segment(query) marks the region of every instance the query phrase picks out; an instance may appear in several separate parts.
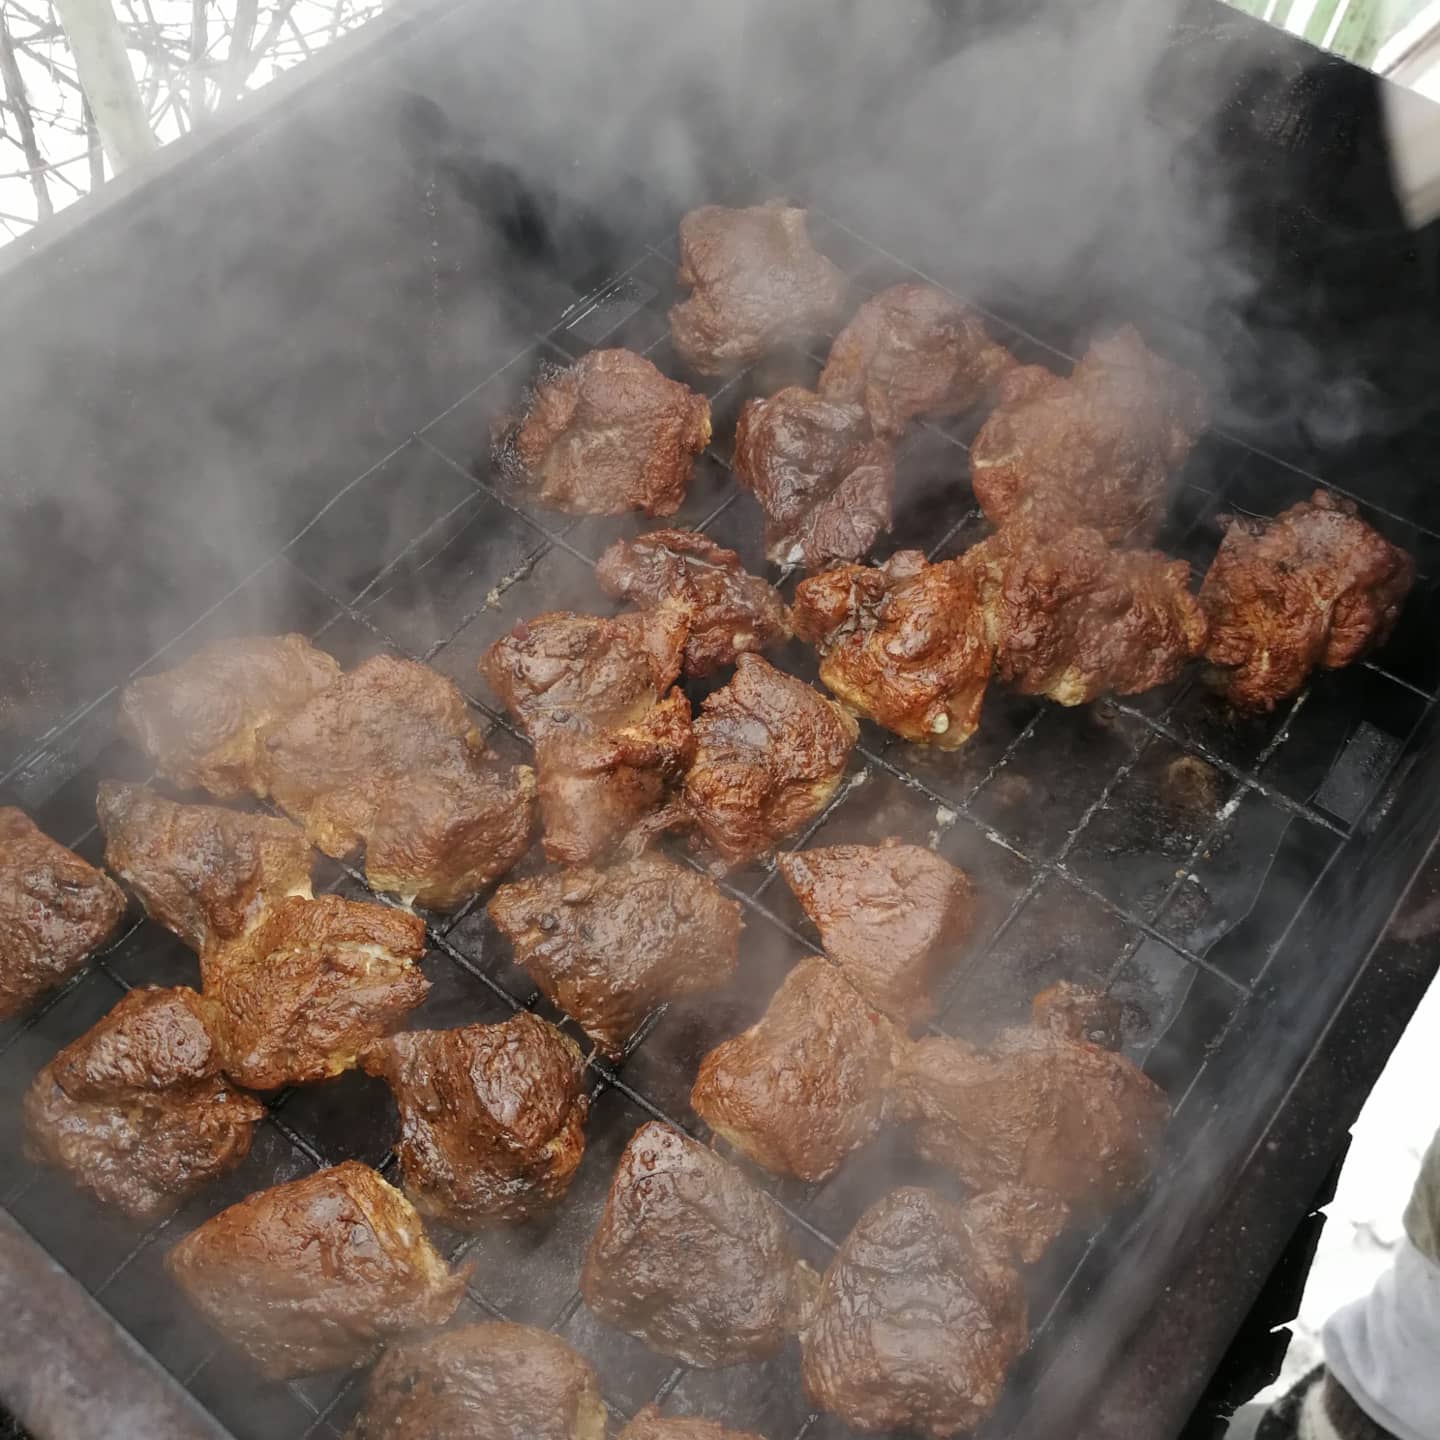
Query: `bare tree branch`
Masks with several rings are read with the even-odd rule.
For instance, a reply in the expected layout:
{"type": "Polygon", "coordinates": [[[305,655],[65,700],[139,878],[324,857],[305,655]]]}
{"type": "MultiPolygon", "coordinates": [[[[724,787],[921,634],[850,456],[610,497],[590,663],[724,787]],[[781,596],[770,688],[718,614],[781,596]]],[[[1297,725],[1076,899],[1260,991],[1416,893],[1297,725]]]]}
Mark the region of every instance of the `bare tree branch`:
{"type": "Polygon", "coordinates": [[[108,0],[54,0],[76,58],[79,80],[90,100],[106,152],[117,172],[129,167],[156,147],[129,62],[122,30],[108,0]]]}
{"type": "Polygon", "coordinates": [[[38,143],[26,88],[20,71],[4,8],[0,4],[0,76],[4,82],[7,107],[14,116],[19,131],[22,149],[31,170],[30,177],[39,219],[49,218],[54,212],[44,168],[44,159],[38,143]]]}

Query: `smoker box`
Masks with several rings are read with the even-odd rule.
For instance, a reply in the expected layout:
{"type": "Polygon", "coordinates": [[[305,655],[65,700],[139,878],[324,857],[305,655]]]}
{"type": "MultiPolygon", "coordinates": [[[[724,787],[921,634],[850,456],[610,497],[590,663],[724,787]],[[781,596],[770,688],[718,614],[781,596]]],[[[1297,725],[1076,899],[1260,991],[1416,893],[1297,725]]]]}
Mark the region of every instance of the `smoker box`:
{"type": "MultiPolygon", "coordinates": [[[[1406,232],[1389,185],[1374,81],[1215,5],[1006,6],[986,4],[526,5],[499,0],[394,11],[270,95],[0,258],[0,378],[0,588],[5,606],[0,797],[94,860],[96,781],[145,773],[113,731],[117,687],[223,633],[300,629],[348,665],[385,647],[429,661],[462,686],[502,755],[525,753],[474,672],[480,650],[517,619],[545,608],[608,609],[588,566],[637,521],[573,520],[518,503],[489,474],[488,428],[542,362],[625,344],[679,374],[666,335],[677,218],[693,204],[791,195],[812,208],[812,234],[864,294],[917,272],[975,301],[1021,358],[1064,368],[1091,336],[1128,321],[1216,386],[1217,422],[1176,485],[1161,545],[1204,569],[1227,511],[1274,514],[1325,480],[1356,496],[1375,525],[1416,554],[1420,580],[1386,649],[1255,721],[1227,716],[1197,683],[1070,712],[993,691],[975,741],[950,756],[915,749],[867,725],[842,794],[797,845],[901,837],[931,844],[973,874],[984,915],[942,1001],[941,1028],[983,1039],[1059,977],[1106,985],[1131,1007],[1130,1051],[1178,1102],[1170,1147],[1150,1193],[1093,1234],[1069,1235],[1032,1277],[1033,1341],[986,1436],[1176,1436],[1335,1156],[1360,1103],[1432,974],[1440,757],[1433,706],[1440,496],[1429,482],[1437,386],[1433,236],[1406,232]]],[[[167,1223],[142,1233],[20,1157],[18,1096],[37,1068],[134,984],[195,982],[193,957],[135,916],[96,963],[34,1014],[0,1028],[0,1390],[41,1435],[336,1437],[363,1389],[344,1374],[265,1386],[178,1304],[160,1265],[167,1244],[241,1194],[348,1156],[393,1169],[384,1089],[358,1075],[276,1097],[247,1162],[167,1223]]],[[[579,1262],[621,1145],[654,1113],[695,1128],[685,1100],[700,1054],[751,1019],[813,936],[769,866],[729,876],[748,923],[739,981],[719,999],[657,1013],[617,1067],[595,1065],[588,1155],[571,1197],[543,1221],[439,1242],[477,1264],[465,1312],[550,1326],[596,1362],[617,1422],[656,1394],[777,1440],[842,1440],[844,1428],[807,1412],[793,1356],[728,1372],[683,1371],[593,1319],[574,1293],[579,1262]]],[[[757,511],[727,470],[732,426],[745,397],[813,379],[825,344],[822,336],[709,388],[717,429],[681,515],[763,569],[757,511]]],[[[900,452],[894,544],[953,554],[983,534],[965,471],[974,417],[910,432],[900,452]]],[[[482,900],[455,917],[432,917],[423,1026],[496,1019],[537,999],[485,919],[482,900]]],[[[878,1143],[818,1190],[767,1181],[817,1264],[867,1203],[895,1183],[945,1183],[895,1140],[878,1143]]],[[[316,885],[363,896],[356,873],[322,861],[316,885]]],[[[797,644],[778,663],[813,679],[813,659],[797,644]]]]}

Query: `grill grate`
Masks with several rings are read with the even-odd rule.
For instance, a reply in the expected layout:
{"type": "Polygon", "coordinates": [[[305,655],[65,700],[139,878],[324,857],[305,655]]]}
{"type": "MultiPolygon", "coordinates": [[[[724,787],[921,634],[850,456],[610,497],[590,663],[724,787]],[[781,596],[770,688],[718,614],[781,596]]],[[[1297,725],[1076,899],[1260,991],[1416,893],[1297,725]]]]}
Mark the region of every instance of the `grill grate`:
{"type": "MultiPolygon", "coordinates": [[[[1396,639],[1370,663],[1324,677],[1275,715],[1234,722],[1189,678],[1156,694],[1071,711],[992,691],[979,735],[957,755],[927,753],[865,723],[846,784],[795,846],[899,836],[928,844],[972,874],[983,909],[977,939],[944,991],[937,1028],[976,1039],[1026,1015],[1031,995],[1062,976],[1103,985],[1131,1007],[1127,1049],[1178,1101],[1177,1128],[1209,1099],[1197,1087],[1211,1054],[1255,998],[1268,959],[1366,813],[1440,682],[1424,633],[1435,611],[1440,536],[1370,508],[1375,524],[1415,553],[1422,576],[1396,639]]],[[[149,663],[161,669],[218,633],[301,629],[348,666],[386,647],[433,664],[465,690],[502,756],[522,759],[527,745],[478,687],[477,656],[516,619],[550,607],[610,612],[589,567],[610,540],[648,528],[641,518],[574,520],[535,509],[492,487],[487,470],[488,426],[544,360],[567,362],[593,346],[628,345],[675,374],[664,315],[674,293],[674,244],[659,242],[373,469],[343,488],[288,546],[149,663]]],[[[700,1054],[756,1017],[786,969],[817,939],[771,864],[754,864],[725,880],[748,920],[738,981],[724,995],[652,1014],[618,1066],[594,1062],[587,1157],[569,1197],[550,1217],[473,1237],[437,1232],[442,1249],[476,1266],[463,1314],[501,1316],[551,1328],[594,1361],[617,1419],[658,1395],[778,1440],[830,1440],[847,1432],[804,1406],[793,1349],[765,1366],[711,1374],[678,1368],[592,1318],[575,1292],[579,1265],[622,1144],[647,1117],[698,1130],[686,1098],[700,1054]]],[[[172,1240],[244,1193],[353,1156],[396,1178],[384,1086],[355,1074],[274,1097],[247,1162],[168,1221],[143,1234],[19,1159],[18,1104],[0,1110],[4,1205],[236,1436],[283,1440],[342,1434],[363,1395],[363,1381],[344,1374],[264,1386],[177,1305],[160,1260],[172,1240]]],[[[100,1017],[128,985],[195,983],[194,957],[164,931],[138,917],[100,959],[37,1013],[0,1030],[0,1088],[13,1097],[55,1049],[100,1017]]],[[[454,917],[429,916],[431,995],[411,1020],[422,1027],[498,1019],[523,1006],[555,1018],[488,924],[482,895],[454,917]]],[[[1312,478],[1219,434],[1196,447],[1160,543],[1202,571],[1219,539],[1214,517],[1230,508],[1270,514],[1313,489],[1312,478]]],[[[6,788],[49,831],[98,860],[92,801],[98,777],[133,772],[136,758],[113,739],[114,692],[10,775],[6,788]]],[[[676,523],[699,526],[763,574],[759,513],[727,470],[734,420],[745,398],[816,377],[819,355],[794,348],[711,390],[716,434],[676,523]]],[[[983,532],[964,477],[973,418],[915,429],[899,453],[895,542],[946,557],[983,532]]],[[[791,1217],[800,1249],[819,1265],[865,1205],[896,1183],[950,1184],[887,1136],[818,1188],[758,1176],[791,1217]]],[[[1067,1236],[1032,1277],[1036,1339],[1020,1369],[1037,1375],[1083,1299],[1086,1256],[1123,1236],[1128,1217],[1116,1216],[1098,1241],[1067,1236]]],[[[857,298],[914,272],[815,211],[814,239],[854,275],[857,298]]],[[[996,318],[995,335],[1027,359],[1068,363],[1034,334],[996,318]]],[[[321,859],[315,888],[364,898],[359,872],[321,859]]],[[[814,656],[794,644],[778,663],[813,680],[814,656]]]]}

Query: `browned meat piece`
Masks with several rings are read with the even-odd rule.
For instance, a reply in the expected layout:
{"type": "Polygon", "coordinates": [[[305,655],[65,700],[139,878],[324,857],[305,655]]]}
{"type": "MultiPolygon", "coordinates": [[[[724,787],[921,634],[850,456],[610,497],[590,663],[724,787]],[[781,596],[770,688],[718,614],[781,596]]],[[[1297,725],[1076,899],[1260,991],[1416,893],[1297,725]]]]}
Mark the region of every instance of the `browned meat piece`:
{"type": "Polygon", "coordinates": [[[687,675],[700,678],[734,662],[739,653],[762,650],[789,637],[784,601],[772,585],[744,571],[738,555],[694,531],[666,529],[611,544],[596,566],[596,576],[604,592],[647,609],[675,605],[689,624],[683,664],[687,675]]]}
{"type": "Polygon", "coordinates": [[[665,1124],[651,1121],[635,1133],[621,1157],[599,1225],[587,1251],[581,1278],[582,1297],[596,1314],[660,1352],[699,1367],[719,1367],[763,1359],[779,1350],[788,1334],[802,1329],[814,1288],[815,1274],[793,1254],[780,1210],[737,1169],[665,1124]]]}
{"type": "Polygon", "coordinates": [[[721,374],[750,364],[782,342],[824,330],[844,305],[847,285],[843,274],[811,245],[805,211],[776,201],[742,210],[710,205],[688,213],[680,224],[678,283],[693,293],[670,309],[671,338],[680,357],[701,374],[721,374]]]}
{"type": "Polygon", "coordinates": [[[212,944],[234,940],[259,920],[263,913],[288,895],[310,896],[312,851],[303,833],[289,821],[207,805],[178,805],[144,786],[104,780],[99,787],[97,814],[106,839],[105,864],[136,893],[149,916],[175,933],[198,954],[212,944]]]}
{"type": "Polygon", "coordinates": [[[977,727],[994,657],[972,574],[959,559],[927,565],[920,551],[899,551],[880,567],[843,566],[809,578],[798,585],[791,614],[796,634],[816,645],[821,654],[820,679],[846,707],[913,742],[952,750],[967,742],[977,727]]]}
{"type": "Polygon", "coordinates": [[[949,416],[969,410],[986,396],[1002,373],[1017,364],[1008,351],[990,339],[980,314],[930,285],[900,282],[866,300],[834,342],[817,388],[825,400],[863,405],[877,434],[896,436],[914,416],[949,416]]]}
{"type": "Polygon", "coordinates": [[[393,1029],[430,989],[417,964],[425,951],[423,920],[386,906],[355,903],[327,894],[314,899],[291,898],[281,902],[241,939],[202,955],[204,990],[225,1072],[238,1083],[260,1091],[323,1079],[354,1067],[360,1049],[393,1029]]]}
{"type": "Polygon", "coordinates": [[[163,778],[184,789],[202,788],[225,800],[247,793],[266,794],[260,768],[259,731],[330,687],[340,675],[338,663],[297,634],[222,640],[208,646],[171,671],[139,679],[128,685],[120,700],[120,730],[154,760],[163,778]]]}
{"type": "Polygon", "coordinates": [[[553,862],[579,866],[605,860],[615,853],[635,855],[664,830],[684,823],[687,817],[678,792],[695,753],[689,700],[676,688],[633,725],[576,732],[559,729],[536,744],[545,856],[553,862]]]}
{"type": "Polygon", "coordinates": [[[406,1193],[421,1213],[461,1227],[477,1227],[493,1219],[523,1219],[558,1199],[567,1189],[584,1152],[583,1124],[589,1107],[583,1085],[584,1059],[575,1043],[539,1018],[524,1012],[505,1023],[403,1033],[372,1043],[360,1056],[361,1069],[387,1080],[400,1111],[402,1131],[399,1151],[406,1193]]]}
{"type": "Polygon", "coordinates": [[[665,610],[607,618],[552,611],[519,623],[481,657],[480,672],[530,738],[536,741],[557,728],[621,727],[639,722],[668,692],[679,676],[686,638],[685,618],[674,610],[665,610]]]}
{"type": "Polygon", "coordinates": [[[40,831],[20,809],[0,806],[0,1020],[19,1014],[45,993],[79,970],[89,955],[112,933],[125,913],[126,902],[118,886],[105,875],[40,831]]]}
{"type": "Polygon", "coordinates": [[[349,1440],[605,1440],[606,1416],[597,1378],[589,1364],[560,1340],[547,1332],[507,1322],[471,1324],[435,1336],[389,1346],[370,1378],[365,1405],[349,1433],[349,1440]]]}
{"type": "Polygon", "coordinates": [[[701,1061],[690,1104],[712,1130],[754,1162],[774,1172],[816,1184],[832,1174],[848,1154],[874,1137],[884,1117],[887,1086],[896,1060],[900,1033],[851,986],[839,969],[823,957],[812,956],[795,967],[780,986],[761,1019],[748,1030],[716,1047],[701,1061]]]}
{"type": "Polygon", "coordinates": [[[741,655],[732,681],[706,698],[695,724],[697,756],[686,778],[686,796],[692,815],[723,862],[736,866],[760,855],[820,813],[836,792],[859,730],[847,712],[801,681],[779,671],[758,656],[741,655]]]}
{"type": "Polygon", "coordinates": [[[1200,599],[1211,625],[1206,657],[1218,670],[1219,687],[1235,706],[1251,710],[1269,709],[1299,689],[1314,666],[1335,670],[1349,664],[1390,635],[1414,578],[1414,561],[1361,520],[1352,501],[1318,489],[1309,501],[1297,503],[1271,521],[1229,517],[1226,533],[1201,589],[1200,599]]]}
{"type": "Polygon", "coordinates": [[[682,504],[692,473],[693,459],[710,442],[711,424],[708,400],[666,377],[649,360],[623,349],[592,351],[570,367],[548,366],[526,397],[521,415],[503,418],[496,434],[496,462],[502,477],[526,489],[539,504],[568,513],[614,515],[637,509],[655,517],[673,514],[682,504]]]}
{"type": "Polygon", "coordinates": [[[1207,403],[1199,382],[1194,376],[1151,353],[1135,329],[1128,326],[1109,339],[1093,344],[1067,379],[1032,365],[1005,373],[998,383],[999,404],[971,445],[970,462],[975,496],[991,521],[999,527],[1025,516],[1043,531],[1062,533],[1078,523],[1096,528],[1111,542],[1152,531],[1161,511],[1166,482],[1183,463],[1207,419],[1207,403]]]}
{"type": "Polygon", "coordinates": [[[26,1156],[64,1169],[77,1185],[136,1219],[153,1219],[176,1208],[182,1200],[244,1159],[263,1106],[225,1083],[199,995],[191,989],[144,989],[129,991],[103,1019],[63,1049],[37,1075],[24,1100],[26,1156]]]}
{"type": "Polygon", "coordinates": [[[620,1434],[619,1440],[764,1440],[752,1432],[739,1432],[705,1419],[684,1417],[668,1418],[662,1415],[657,1405],[648,1405],[636,1415],[620,1434]]]}
{"type": "Polygon", "coordinates": [[[1036,999],[1032,1024],[1008,1029],[983,1053],[958,1040],[929,1036],[910,1047],[896,1074],[895,1107],[900,1117],[914,1120],[917,1147],[926,1158],[950,1169],[972,1189],[984,1191],[1011,1184],[1054,1193],[1083,1215],[1100,1215],[1144,1184],[1170,1113],[1165,1095],[1134,1065],[1108,1047],[1118,1036],[1118,1006],[1064,983],[1036,999]]]}
{"type": "Polygon", "coordinates": [[[605,870],[575,869],[502,884],[489,903],[488,912],[540,989],[583,1028],[602,1052],[618,1058],[630,1034],[650,1010],[663,1000],[721,989],[729,982],[737,963],[741,909],[702,874],[649,854],[605,870]]]}
{"type": "Polygon", "coordinates": [[[1189,565],[1154,551],[1112,550],[1097,529],[1075,528],[1049,539],[1039,538],[1028,524],[1017,521],[966,553],[962,561],[975,575],[1000,678],[1026,694],[1045,695],[1063,705],[1084,704],[1106,693],[1133,694],[1174,681],[1205,646],[1207,627],[1203,611],[1189,589],[1189,565]]]}
{"type": "Polygon", "coordinates": [[[737,424],[733,464],[737,480],[751,491],[764,513],[767,556],[773,563],[815,570],[833,562],[859,560],[890,526],[895,465],[889,444],[873,437],[862,407],[836,403],[793,385],[766,399],[751,399],[743,406],[737,424]]]}
{"type": "Polygon", "coordinates": [[[267,1375],[276,1379],[363,1364],[378,1341],[441,1325],[453,1314],[463,1295],[466,1273],[452,1271],[427,1239],[421,1219],[403,1195],[367,1165],[349,1161],[256,1193],[222,1211],[181,1240],[166,1256],[167,1268],[183,1292],[211,1325],[246,1354],[267,1375]]]}
{"type": "Polygon", "coordinates": [[[1025,1285],[1015,1263],[1036,1261],[1065,1224],[1064,1207],[1052,1197],[1014,1190],[956,1205],[925,1189],[904,1188],[893,1191],[863,1214],[827,1269],[811,1326],[803,1336],[803,1382],[809,1399],[857,1431],[873,1432],[903,1429],[940,1440],[975,1428],[995,1407],[1010,1366],[1029,1343],[1025,1285]]]}
{"type": "Polygon", "coordinates": [[[879,846],[843,845],[790,852],[778,857],[779,870],[818,931],[824,951],[867,1002],[904,1024],[926,1018],[934,1011],[930,992],[936,980],[952,964],[973,923],[975,908],[972,887],[966,875],[930,850],[891,838],[879,846]]]}

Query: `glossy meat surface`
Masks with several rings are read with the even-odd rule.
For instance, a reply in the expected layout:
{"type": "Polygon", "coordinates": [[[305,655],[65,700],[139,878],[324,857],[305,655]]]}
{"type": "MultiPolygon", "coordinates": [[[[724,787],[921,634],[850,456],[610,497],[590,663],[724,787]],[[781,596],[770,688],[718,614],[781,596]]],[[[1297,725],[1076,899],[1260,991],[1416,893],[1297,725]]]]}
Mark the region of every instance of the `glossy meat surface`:
{"type": "Polygon", "coordinates": [[[1044,695],[1065,706],[1086,703],[1104,694],[1132,695],[1174,681],[1204,647],[1208,628],[1200,604],[1190,591],[1190,566],[1158,552],[1110,549],[1098,530],[1078,527],[1049,539],[1040,537],[1023,520],[1007,527],[964,554],[963,563],[973,570],[995,655],[997,676],[1024,694],[1044,695]]]}
{"type": "Polygon", "coordinates": [[[789,637],[784,601],[771,584],[745,571],[737,554],[695,531],[667,529],[612,543],[596,565],[596,578],[605,593],[648,609],[672,605],[684,614],[688,626],[683,669],[688,676],[702,677],[734,662],[737,654],[765,649],[789,637]]]}
{"type": "Polygon", "coordinates": [[[312,850],[302,831],[286,820],[207,805],[178,805],[144,785],[101,781],[96,810],[106,841],[105,864],[136,893],[150,918],[169,929],[197,952],[240,936],[271,907],[289,895],[310,896],[312,850]]]}
{"type": "Polygon", "coordinates": [[[654,1350],[700,1367],[719,1367],[763,1359],[779,1350],[788,1334],[802,1327],[816,1277],[792,1252],[781,1211],[736,1168],[665,1124],[650,1122],[637,1131],[621,1156],[599,1225],[587,1251],[581,1278],[581,1293],[589,1308],[609,1323],[640,1338],[654,1350]]]}
{"type": "Polygon", "coordinates": [[[886,1092],[901,1036],[892,1024],[860,996],[837,967],[821,956],[810,956],[790,971],[757,1024],[710,1051],[701,1062],[690,1104],[711,1129],[754,1162],[775,1173],[817,1184],[835,1171],[848,1154],[875,1136],[885,1113],[886,1092]]]}
{"type": "Polygon", "coordinates": [[[739,907],[702,874],[659,857],[646,855],[607,869],[573,869],[507,883],[498,888],[488,907],[490,917],[514,947],[515,957],[547,997],[576,1021],[604,1054],[617,1057],[639,1022],[661,1001],[724,988],[735,971],[741,922],[739,907]]]}
{"type": "Polygon", "coordinates": [[[953,1171],[969,1187],[980,1192],[1015,1184],[1054,1194],[1081,1214],[1102,1215],[1140,1188],[1147,1179],[1170,1114],[1165,1094],[1126,1058],[1107,1047],[1118,1035],[1118,1015],[1103,1013],[1118,1007],[1067,984],[1037,997],[1033,1022],[1004,1031],[984,1053],[947,1037],[927,1037],[911,1046],[901,1061],[895,1083],[896,1115],[913,1121],[916,1146],[925,1157],[953,1171]]]}
{"type": "Polygon", "coordinates": [[[221,799],[232,799],[248,792],[265,795],[258,732],[329,688],[340,676],[338,663],[297,634],[220,640],[171,670],[132,681],[121,695],[119,729],[155,762],[162,777],[183,789],[205,789],[221,799]]]}
{"type": "Polygon", "coordinates": [[[417,965],[425,950],[424,923],[419,917],[381,905],[353,903],[330,894],[311,899],[293,898],[283,901],[241,939],[202,956],[204,990],[225,1072],[238,1083],[259,1090],[320,1080],[354,1067],[359,1050],[392,1030],[424,997],[430,987],[417,965]]]}
{"type": "Polygon", "coordinates": [[[240,1162],[249,1151],[254,1125],[265,1113],[257,1101],[229,1086],[220,1072],[220,1058],[207,1028],[203,1004],[194,990],[144,988],[129,991],[104,1018],[60,1051],[36,1076],[24,1101],[25,1147],[28,1158],[62,1168],[75,1184],[135,1219],[154,1219],[176,1208],[182,1200],[240,1162]]]}
{"type": "Polygon", "coordinates": [[[692,472],[693,459],[709,442],[712,427],[707,399],[663,375],[648,359],[623,349],[592,351],[569,367],[547,366],[528,394],[522,415],[508,418],[497,438],[497,466],[503,478],[526,489],[539,504],[568,513],[617,515],[637,508],[652,516],[672,515],[682,504],[692,472]]]}
{"type": "Polygon", "coordinates": [[[657,1406],[649,1405],[640,1411],[620,1433],[619,1440],[764,1440],[752,1432],[740,1432],[706,1419],[694,1417],[665,1417],[657,1406]]]}
{"type": "Polygon", "coordinates": [[[1390,635],[1414,578],[1414,561],[1360,518],[1352,501],[1318,489],[1308,501],[1300,502],[1270,521],[1230,517],[1222,544],[1203,583],[1199,597],[1211,624],[1207,654],[1227,698],[1239,708],[1263,711],[1299,689],[1314,666],[1333,670],[1351,663],[1390,635]]]}
{"type": "Polygon", "coordinates": [[[256,1193],[216,1215],[181,1240],[165,1256],[169,1273],[202,1316],[270,1378],[282,1378],[363,1364],[377,1342],[445,1323],[464,1296],[465,1272],[452,1272],[426,1237],[421,1220],[404,1196],[368,1166],[350,1161],[256,1193]]]}
{"type": "Polygon", "coordinates": [[[792,613],[796,635],[815,644],[821,655],[820,680],[848,709],[913,742],[956,749],[975,733],[993,665],[993,653],[972,572],[958,559],[928,565],[920,551],[900,551],[880,567],[843,566],[806,579],[797,588],[792,613]]]}
{"type": "Polygon", "coordinates": [[[605,1440],[605,1412],[596,1375],[588,1363],[560,1340],[544,1331],[507,1322],[465,1325],[428,1338],[407,1341],[388,1347],[370,1378],[365,1404],[347,1440],[605,1440]]]}
{"type": "Polygon", "coordinates": [[[890,528],[894,467],[890,444],[873,436],[866,413],[859,405],[840,404],[793,385],[767,398],[747,400],[737,422],[733,464],[737,480],[754,495],[764,514],[766,551],[771,563],[815,570],[833,562],[858,560],[890,528]]]}
{"type": "Polygon", "coordinates": [[[503,1023],[400,1033],[370,1044],[360,1055],[361,1069],[388,1082],[402,1117],[399,1151],[406,1195],[421,1213],[465,1229],[495,1220],[518,1220],[540,1211],[564,1194],[582,1157],[588,1100],[584,1088],[584,1060],[577,1046],[553,1026],[526,1012],[503,1023]]]}
{"type": "Polygon", "coordinates": [[[783,342],[824,330],[841,309],[847,291],[843,273],[815,249],[809,236],[806,211],[777,202],[741,209],[709,205],[688,213],[680,223],[678,283],[692,293],[669,310],[671,337],[681,358],[702,375],[722,374],[753,362],[783,342]]]}
{"type": "Polygon", "coordinates": [[[79,970],[91,953],[115,930],[126,910],[125,897],[110,878],[43,833],[20,809],[0,806],[0,1020],[22,1013],[38,998],[79,970]]]}
{"type": "Polygon", "coordinates": [[[878,846],[848,844],[789,852],[776,857],[780,872],[819,933],[824,952],[868,1003],[904,1024],[930,1017],[934,1008],[934,992],[942,976],[952,967],[972,927],[975,911],[974,891],[966,875],[930,850],[890,838],[878,846]]]}
{"type": "Polygon", "coordinates": [[[816,389],[826,400],[863,406],[877,435],[897,436],[911,419],[964,413],[985,398],[1002,373],[1017,364],[1007,350],[989,338],[981,315],[934,287],[920,283],[897,283],[863,303],[834,341],[816,389]]]}
{"type": "Polygon", "coordinates": [[[1015,1261],[1037,1259],[1064,1224],[1064,1208],[1051,1198],[1017,1191],[956,1205],[925,1189],[905,1188],[891,1192],[862,1215],[824,1275],[813,1322],[802,1338],[804,1386],[811,1401],[857,1431],[872,1432],[904,1429],[939,1440],[974,1429],[994,1409],[1010,1367],[1029,1341],[1024,1284],[1015,1261]]]}
{"type": "Polygon", "coordinates": [[[690,812],[721,861],[734,866],[759,856],[819,814],[837,790],[859,730],[847,712],[803,682],[775,669],[759,656],[742,655],[730,683],[706,697],[694,725],[697,755],[684,784],[690,812]]]}
{"type": "Polygon", "coordinates": [[[1067,379],[1039,366],[1022,366],[1003,375],[998,383],[999,404],[973,441],[970,459],[975,498],[997,528],[1023,517],[1045,532],[1062,533],[1077,523],[1094,527],[1110,542],[1153,532],[1162,510],[1166,482],[1178,471],[1207,420],[1207,401],[1196,377],[1153,354],[1133,328],[1125,327],[1112,337],[1092,344],[1067,379]]]}

